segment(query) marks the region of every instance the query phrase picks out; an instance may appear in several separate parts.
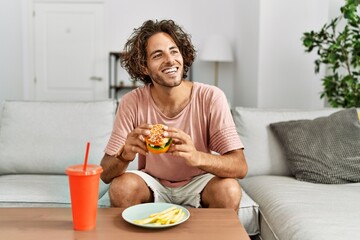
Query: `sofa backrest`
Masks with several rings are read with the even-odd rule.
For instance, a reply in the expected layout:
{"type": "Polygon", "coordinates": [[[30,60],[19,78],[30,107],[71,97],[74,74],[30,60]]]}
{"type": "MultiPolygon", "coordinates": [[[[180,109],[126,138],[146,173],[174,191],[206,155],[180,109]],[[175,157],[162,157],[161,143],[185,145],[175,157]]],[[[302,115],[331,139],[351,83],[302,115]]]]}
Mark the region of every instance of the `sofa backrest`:
{"type": "Polygon", "coordinates": [[[65,169],[71,165],[83,163],[86,149],[86,142],[91,142],[88,163],[99,164],[104,153],[104,149],[111,133],[116,109],[116,102],[111,100],[103,100],[105,101],[82,102],[51,102],[29,101],[6,101],[3,103],[2,114],[0,125],[0,174],[65,174],[65,169]]]}
{"type": "Polygon", "coordinates": [[[248,165],[248,172],[247,176],[262,175],[283,175],[288,176],[292,174],[288,168],[286,158],[279,142],[275,139],[275,135],[271,131],[269,127],[270,123],[293,120],[308,119],[312,119],[323,116],[327,116],[334,112],[339,111],[339,109],[334,109],[328,108],[317,110],[268,109],[236,107],[232,109],[232,113],[237,129],[237,131],[244,145],[244,152],[248,165]]]}

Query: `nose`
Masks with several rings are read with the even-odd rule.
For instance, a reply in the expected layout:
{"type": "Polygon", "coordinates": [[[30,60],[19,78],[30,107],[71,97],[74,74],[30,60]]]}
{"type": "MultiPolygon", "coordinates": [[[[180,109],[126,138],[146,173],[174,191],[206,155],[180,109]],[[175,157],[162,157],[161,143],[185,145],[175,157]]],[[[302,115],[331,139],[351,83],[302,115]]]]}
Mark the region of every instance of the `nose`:
{"type": "Polygon", "coordinates": [[[165,55],[165,59],[164,57],[166,63],[171,64],[173,64],[174,60],[174,55],[173,57],[170,53],[166,53],[165,55]]]}

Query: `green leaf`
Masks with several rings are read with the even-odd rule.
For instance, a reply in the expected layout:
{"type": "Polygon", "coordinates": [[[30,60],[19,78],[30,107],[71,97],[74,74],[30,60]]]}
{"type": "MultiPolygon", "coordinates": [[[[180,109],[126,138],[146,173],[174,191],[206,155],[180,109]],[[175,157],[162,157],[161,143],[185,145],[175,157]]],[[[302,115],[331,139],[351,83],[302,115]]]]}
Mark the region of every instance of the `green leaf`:
{"type": "Polygon", "coordinates": [[[335,18],[328,23],[325,23],[319,31],[311,31],[303,33],[302,43],[307,53],[315,50],[319,58],[314,61],[315,69],[315,73],[319,73],[321,65],[326,65],[326,68],[330,70],[332,74],[325,76],[322,80],[324,89],[319,98],[326,97],[330,105],[334,107],[342,106],[343,107],[360,107],[360,85],[359,81],[360,75],[360,17],[357,11],[360,4],[360,0],[346,0],[344,5],[340,9],[342,15],[335,18]],[[336,30],[340,22],[345,25],[340,32],[336,30]],[[339,73],[345,74],[340,75],[339,73]]]}

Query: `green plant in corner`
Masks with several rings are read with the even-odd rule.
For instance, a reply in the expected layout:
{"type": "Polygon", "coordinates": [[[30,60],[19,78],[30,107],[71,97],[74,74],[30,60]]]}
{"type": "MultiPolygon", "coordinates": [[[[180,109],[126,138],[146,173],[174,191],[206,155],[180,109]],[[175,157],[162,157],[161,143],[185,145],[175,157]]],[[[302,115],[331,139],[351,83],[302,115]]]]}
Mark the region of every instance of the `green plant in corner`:
{"type": "Polygon", "coordinates": [[[360,21],[360,17],[357,11],[359,10],[360,0],[346,0],[344,6],[340,7],[341,15],[323,26],[319,32],[310,31],[303,33],[302,42],[306,49],[305,52],[311,52],[316,48],[318,57],[315,61],[315,73],[319,73],[321,63],[325,64],[330,71],[322,80],[323,84],[324,90],[321,94],[320,98],[326,97],[329,104],[333,107],[342,107],[346,108],[353,107],[360,107],[360,21]],[[341,21],[345,21],[345,25],[341,32],[336,30],[341,21]]]}

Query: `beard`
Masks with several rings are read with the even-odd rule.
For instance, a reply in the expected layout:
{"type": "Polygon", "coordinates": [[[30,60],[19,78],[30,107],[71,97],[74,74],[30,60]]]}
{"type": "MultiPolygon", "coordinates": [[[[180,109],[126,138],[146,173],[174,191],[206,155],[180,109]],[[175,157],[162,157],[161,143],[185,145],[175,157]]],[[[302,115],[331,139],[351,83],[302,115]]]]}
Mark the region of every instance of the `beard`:
{"type": "Polygon", "coordinates": [[[183,69],[180,76],[178,75],[175,76],[170,78],[166,78],[160,75],[161,74],[155,74],[157,73],[152,74],[150,73],[149,75],[153,82],[154,82],[161,86],[170,88],[179,86],[183,80],[182,75],[183,77],[183,69]]]}

